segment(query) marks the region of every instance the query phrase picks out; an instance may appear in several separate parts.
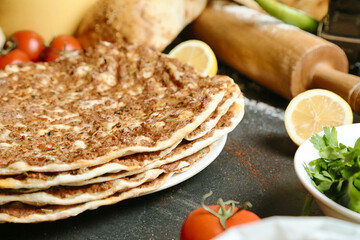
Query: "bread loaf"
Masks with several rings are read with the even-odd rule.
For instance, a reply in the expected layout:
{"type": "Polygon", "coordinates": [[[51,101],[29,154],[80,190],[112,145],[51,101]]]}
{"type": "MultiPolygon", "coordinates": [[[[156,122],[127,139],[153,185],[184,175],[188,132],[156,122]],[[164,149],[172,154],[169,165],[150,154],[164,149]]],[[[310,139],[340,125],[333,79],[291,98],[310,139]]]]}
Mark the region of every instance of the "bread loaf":
{"type": "Polygon", "coordinates": [[[77,34],[80,41],[85,47],[93,45],[102,40],[111,42],[115,42],[121,45],[129,43],[145,45],[153,49],[161,51],[180,33],[182,29],[200,14],[208,1],[206,0],[110,0],[99,0],[85,16],[80,25],[77,34]]]}

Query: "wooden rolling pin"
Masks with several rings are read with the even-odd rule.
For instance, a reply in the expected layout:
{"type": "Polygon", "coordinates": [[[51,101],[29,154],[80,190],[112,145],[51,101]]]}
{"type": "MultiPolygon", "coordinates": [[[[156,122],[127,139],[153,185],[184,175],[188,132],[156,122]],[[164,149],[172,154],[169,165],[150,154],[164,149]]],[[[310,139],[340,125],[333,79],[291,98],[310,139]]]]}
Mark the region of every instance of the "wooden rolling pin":
{"type": "Polygon", "coordinates": [[[245,75],[289,99],[310,88],[318,87],[330,90],[338,94],[345,99],[356,113],[360,113],[360,78],[346,73],[348,69],[348,60],[342,49],[335,45],[323,39],[282,22],[268,15],[243,6],[230,4],[219,4],[215,2],[207,7],[201,15],[194,23],[192,27],[196,37],[208,43],[219,58],[245,75]]]}

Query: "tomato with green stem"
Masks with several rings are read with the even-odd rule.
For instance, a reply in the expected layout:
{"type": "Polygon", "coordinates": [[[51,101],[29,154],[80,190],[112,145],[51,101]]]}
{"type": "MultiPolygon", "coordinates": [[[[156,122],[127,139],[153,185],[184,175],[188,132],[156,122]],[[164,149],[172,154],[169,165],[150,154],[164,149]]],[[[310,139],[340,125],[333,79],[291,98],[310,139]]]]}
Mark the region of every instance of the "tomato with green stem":
{"type": "Polygon", "coordinates": [[[33,31],[21,31],[14,33],[10,38],[8,42],[7,40],[6,47],[11,50],[10,51],[14,49],[18,49],[26,53],[31,61],[36,61],[40,60],[41,53],[46,49],[45,47],[43,38],[40,35],[33,31]]]}
{"type": "Polygon", "coordinates": [[[238,202],[231,200],[225,202],[220,198],[217,203],[217,205],[213,205],[205,206],[205,200],[212,195],[211,190],[209,193],[204,195],[201,203],[202,207],[196,209],[189,214],[184,223],[181,230],[180,239],[183,240],[206,240],[211,239],[225,231],[226,229],[242,224],[261,220],[260,217],[254,213],[244,208],[252,205],[248,202],[239,207],[234,206],[239,203],[238,202]]]}
{"type": "Polygon", "coordinates": [[[27,54],[21,50],[19,49],[15,49],[13,50],[12,50],[3,55],[0,55],[0,69],[4,69],[6,66],[6,65],[19,63],[24,62],[29,62],[30,60],[27,54]]]}
{"type": "Polygon", "coordinates": [[[50,44],[50,45],[45,54],[45,61],[53,61],[62,56],[70,53],[77,50],[81,50],[83,48],[82,47],[78,40],[74,37],[70,35],[60,35],[62,36],[55,37],[50,44]]]}

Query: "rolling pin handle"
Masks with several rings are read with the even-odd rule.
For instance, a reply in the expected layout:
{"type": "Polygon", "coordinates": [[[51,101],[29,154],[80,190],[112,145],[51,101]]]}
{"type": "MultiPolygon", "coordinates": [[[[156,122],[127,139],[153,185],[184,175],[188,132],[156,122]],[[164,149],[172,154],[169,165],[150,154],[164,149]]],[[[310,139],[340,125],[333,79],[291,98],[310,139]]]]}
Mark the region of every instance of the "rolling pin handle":
{"type": "Polygon", "coordinates": [[[318,64],[315,69],[314,75],[312,81],[313,85],[316,87],[323,88],[335,92],[348,102],[354,112],[360,115],[360,77],[348,74],[337,70],[333,68],[327,64],[318,64]]]}

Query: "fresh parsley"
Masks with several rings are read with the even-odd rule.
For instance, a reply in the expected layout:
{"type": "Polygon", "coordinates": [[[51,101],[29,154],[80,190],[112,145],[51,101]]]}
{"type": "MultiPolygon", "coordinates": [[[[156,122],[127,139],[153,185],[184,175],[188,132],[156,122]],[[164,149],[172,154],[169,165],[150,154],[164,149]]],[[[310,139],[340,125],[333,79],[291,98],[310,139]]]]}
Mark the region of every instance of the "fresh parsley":
{"type": "Polygon", "coordinates": [[[359,213],[360,213],[360,138],[355,142],[354,147],[346,146],[342,143],[338,143],[337,136],[337,132],[335,128],[324,127],[324,135],[320,136],[317,134],[311,137],[310,141],[319,152],[320,158],[317,159],[310,162],[308,166],[304,165],[305,169],[311,178],[313,185],[321,192],[331,199],[348,208],[359,213]]]}

